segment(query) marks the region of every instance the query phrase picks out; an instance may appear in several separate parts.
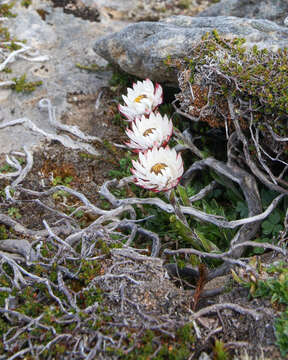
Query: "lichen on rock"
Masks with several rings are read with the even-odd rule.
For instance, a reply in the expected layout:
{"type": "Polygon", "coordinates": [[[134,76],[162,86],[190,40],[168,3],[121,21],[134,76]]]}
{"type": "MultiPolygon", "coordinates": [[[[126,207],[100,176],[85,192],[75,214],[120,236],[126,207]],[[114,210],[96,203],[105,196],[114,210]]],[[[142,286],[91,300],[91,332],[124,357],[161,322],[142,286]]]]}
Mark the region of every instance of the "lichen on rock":
{"type": "Polygon", "coordinates": [[[110,63],[119,67],[124,71],[141,78],[149,78],[155,81],[177,84],[177,77],[175,73],[168,70],[164,63],[168,55],[173,59],[183,58],[200,41],[202,36],[215,29],[227,40],[237,37],[245,37],[247,47],[252,47],[256,45],[261,49],[266,48],[274,51],[283,48],[287,45],[288,34],[288,30],[285,26],[280,26],[270,21],[261,19],[249,19],[230,16],[206,17],[173,16],[157,22],[141,22],[127,26],[119,32],[102,37],[97,40],[94,46],[94,51],[99,55],[103,57],[110,63]]]}

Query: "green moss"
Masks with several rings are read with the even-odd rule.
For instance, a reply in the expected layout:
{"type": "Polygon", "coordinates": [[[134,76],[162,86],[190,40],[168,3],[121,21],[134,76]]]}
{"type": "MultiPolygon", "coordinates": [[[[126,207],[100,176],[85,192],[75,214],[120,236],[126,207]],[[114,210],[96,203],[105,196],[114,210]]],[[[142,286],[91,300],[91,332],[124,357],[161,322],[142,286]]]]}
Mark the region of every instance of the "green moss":
{"type": "Polygon", "coordinates": [[[0,225],[0,240],[3,240],[8,239],[8,233],[6,228],[5,225],[0,225]]]}
{"type": "Polygon", "coordinates": [[[8,276],[13,276],[14,272],[12,267],[7,263],[4,263],[3,265],[3,269],[6,273],[8,276]]]}
{"type": "Polygon", "coordinates": [[[101,303],[103,300],[103,291],[99,288],[94,288],[94,287],[89,290],[83,292],[80,300],[80,304],[78,305],[86,307],[89,306],[90,306],[96,303],[101,303]]]}
{"type": "Polygon", "coordinates": [[[0,294],[0,307],[4,307],[5,305],[5,301],[7,297],[8,299],[9,293],[5,291],[1,291],[0,294]]]}
{"type": "Polygon", "coordinates": [[[12,172],[13,171],[13,167],[11,166],[7,163],[6,164],[0,167],[0,171],[1,173],[5,173],[12,172]]]}
{"type": "Polygon", "coordinates": [[[177,330],[177,337],[184,343],[188,342],[193,343],[195,342],[195,339],[193,325],[189,324],[187,324],[177,330]]]}
{"type": "Polygon", "coordinates": [[[55,176],[52,181],[52,184],[53,186],[62,185],[69,187],[69,185],[73,180],[73,176],[63,176],[65,177],[59,176],[55,176]]]}
{"type": "Polygon", "coordinates": [[[12,69],[7,67],[5,67],[2,71],[2,72],[7,73],[12,73],[12,69]]]}
{"type": "Polygon", "coordinates": [[[99,249],[102,254],[109,255],[110,253],[110,248],[108,244],[104,240],[100,239],[99,239],[96,244],[96,248],[99,249]]]}
{"type": "Polygon", "coordinates": [[[7,212],[9,216],[15,218],[15,219],[19,219],[23,216],[20,213],[19,209],[14,207],[10,207],[7,212]]]}
{"type": "Polygon", "coordinates": [[[17,50],[21,48],[21,46],[16,44],[15,41],[16,40],[12,40],[10,44],[4,45],[4,47],[5,47],[11,51],[11,52],[17,50]]]}
{"type": "MultiPolygon", "coordinates": [[[[9,328],[9,324],[8,324],[7,320],[4,319],[4,317],[0,316],[0,334],[5,334],[3,333],[7,332],[8,328],[9,328]]],[[[0,355],[4,350],[3,342],[0,342],[0,355]]]]}
{"type": "Polygon", "coordinates": [[[40,303],[37,299],[34,294],[36,294],[35,291],[34,287],[26,287],[26,288],[22,290],[20,294],[18,294],[18,298],[19,306],[16,310],[28,316],[37,317],[43,310],[43,304],[40,303]]]}
{"type": "Polygon", "coordinates": [[[27,82],[26,78],[26,74],[24,74],[19,78],[15,78],[11,79],[16,83],[12,85],[11,84],[11,88],[17,92],[33,92],[38,86],[42,85],[42,81],[28,82],[27,82]]]}
{"type": "Polygon", "coordinates": [[[213,359],[216,360],[229,360],[230,358],[230,356],[226,348],[225,349],[225,344],[221,341],[220,340],[216,340],[215,343],[213,350],[213,359]]]}
{"type": "Polygon", "coordinates": [[[288,264],[282,261],[275,266],[271,266],[266,270],[269,274],[274,276],[264,280],[258,280],[256,290],[251,294],[255,297],[264,297],[269,298],[274,307],[279,308],[283,310],[279,317],[275,319],[276,339],[276,343],[279,347],[282,356],[285,357],[288,353],[288,264]]]}
{"type": "Polygon", "coordinates": [[[80,151],[79,155],[81,158],[86,159],[98,159],[98,156],[92,155],[94,154],[82,153],[80,151]]]}
{"type": "Polygon", "coordinates": [[[110,142],[106,139],[103,140],[103,145],[111,154],[115,156],[116,155],[118,154],[118,151],[116,147],[110,142]]]}
{"type": "Polygon", "coordinates": [[[52,271],[51,270],[50,275],[49,277],[52,282],[56,282],[57,280],[57,272],[56,271],[52,271]]]}
{"type": "Polygon", "coordinates": [[[22,0],[21,3],[21,5],[27,8],[32,4],[32,0],[22,0]]]}
{"type": "Polygon", "coordinates": [[[81,271],[79,275],[79,279],[83,281],[86,284],[88,284],[92,279],[100,274],[101,266],[101,264],[97,261],[92,261],[82,260],[81,267],[81,271]]]}
{"type": "Polygon", "coordinates": [[[14,4],[14,2],[13,2],[9,4],[0,4],[0,17],[16,17],[17,15],[12,13],[10,10],[13,8],[14,4]]]}
{"type": "Polygon", "coordinates": [[[97,64],[85,65],[79,64],[81,63],[76,63],[76,67],[83,70],[86,70],[90,72],[96,72],[105,70],[105,67],[98,66],[97,64]]]}
{"type": "Polygon", "coordinates": [[[178,0],[177,7],[178,7],[182,9],[189,9],[189,8],[191,5],[191,1],[189,0],[180,0],[179,2],[178,0]]]}
{"type": "MultiPolygon", "coordinates": [[[[176,332],[176,337],[173,341],[169,336],[161,336],[161,346],[159,350],[159,342],[160,338],[159,334],[155,331],[151,330],[147,330],[144,334],[140,343],[136,344],[138,345],[133,344],[133,340],[130,341],[130,339],[128,336],[126,340],[130,342],[129,346],[134,347],[133,351],[129,352],[129,354],[124,354],[118,353],[119,359],[132,360],[137,359],[141,360],[145,360],[150,359],[153,354],[153,359],[160,360],[186,360],[193,351],[195,345],[195,340],[193,327],[191,324],[187,324],[184,326],[179,328],[176,332]],[[155,353],[157,349],[157,353],[155,353]]],[[[114,349],[110,349],[111,354],[115,355],[116,354],[114,349]]]]}
{"type": "Polygon", "coordinates": [[[275,320],[276,337],[277,341],[277,345],[279,346],[281,353],[281,354],[284,358],[287,355],[288,351],[288,310],[286,310],[286,311],[282,313],[280,317],[275,320]]]}

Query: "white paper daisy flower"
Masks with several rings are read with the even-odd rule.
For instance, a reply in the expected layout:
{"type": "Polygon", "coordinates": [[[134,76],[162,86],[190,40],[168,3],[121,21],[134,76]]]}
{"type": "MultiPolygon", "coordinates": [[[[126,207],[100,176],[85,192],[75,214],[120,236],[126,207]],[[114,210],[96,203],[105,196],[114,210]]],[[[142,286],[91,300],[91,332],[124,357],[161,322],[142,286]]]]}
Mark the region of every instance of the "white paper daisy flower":
{"type": "Polygon", "coordinates": [[[155,147],[142,153],[140,152],[138,161],[132,161],[133,167],[131,170],[134,176],[134,180],[136,184],[142,187],[156,192],[169,190],[177,185],[184,171],[182,159],[180,153],[176,153],[175,149],[170,149],[168,146],[159,148],[155,147]]]}
{"type": "Polygon", "coordinates": [[[172,121],[168,119],[167,114],[162,117],[160,113],[151,113],[147,119],[143,114],[141,118],[136,118],[131,124],[131,129],[129,128],[126,129],[126,133],[130,140],[127,144],[129,147],[136,151],[143,151],[153,147],[155,145],[159,147],[162,145],[165,146],[168,142],[172,134],[173,130],[173,125],[172,121]]]}
{"type": "Polygon", "coordinates": [[[162,103],[163,99],[163,91],[162,87],[157,83],[155,87],[150,79],[147,79],[142,82],[140,80],[133,84],[133,89],[128,87],[127,92],[127,96],[123,95],[122,97],[126,105],[127,106],[119,105],[119,110],[129,121],[133,121],[137,117],[144,115],[148,115],[158,107],[162,103]]]}

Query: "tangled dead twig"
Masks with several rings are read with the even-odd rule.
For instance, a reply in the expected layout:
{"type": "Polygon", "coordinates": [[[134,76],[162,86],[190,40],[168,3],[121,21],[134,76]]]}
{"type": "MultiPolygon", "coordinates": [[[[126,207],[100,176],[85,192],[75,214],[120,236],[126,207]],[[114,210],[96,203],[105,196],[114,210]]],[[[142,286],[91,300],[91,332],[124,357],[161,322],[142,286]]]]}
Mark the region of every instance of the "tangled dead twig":
{"type": "MultiPolygon", "coordinates": [[[[124,354],[129,354],[142,340],[141,332],[154,331],[176,341],[175,330],[180,326],[191,323],[197,338],[205,343],[214,334],[218,333],[220,327],[206,329],[201,318],[228,309],[250,316],[256,321],[261,320],[261,313],[235,304],[226,303],[213,305],[193,313],[186,301],[184,293],[171,285],[160,257],[161,241],[158,235],[144,228],[149,217],[137,218],[135,206],[147,204],[184,219],[188,216],[229,229],[240,227],[227,251],[216,254],[193,249],[163,250],[165,255],[194,254],[200,257],[219,259],[225,263],[207,274],[207,281],[225,273],[233,266],[240,266],[250,272],[255,272],[246,259],[241,257],[246,247],[257,246],[287,255],[286,248],[280,246],[250,241],[257,231],[261,222],[268,217],[287,193],[282,191],[263,212],[256,181],[253,175],[236,164],[233,153],[236,147],[235,137],[239,135],[236,131],[229,136],[228,161],[224,163],[211,157],[205,158],[187,132],[176,134],[182,141],[183,148],[191,150],[199,159],[188,169],[183,178],[183,182],[190,182],[196,172],[205,171],[207,167],[230,181],[238,184],[244,195],[249,211],[248,217],[238,220],[228,221],[222,217],[206,213],[192,206],[184,206],[177,202],[177,208],[159,198],[118,198],[111,192],[111,187],[122,188],[131,182],[131,177],[120,180],[105,181],[98,192],[112,205],[108,211],[96,206],[83,194],[67,186],[59,185],[43,191],[28,189],[21,185],[33,167],[33,155],[28,149],[24,149],[26,162],[24,169],[14,156],[6,156],[7,163],[16,170],[1,177],[6,179],[17,178],[5,188],[6,202],[16,205],[23,201],[19,199],[24,193],[30,203],[42,207],[58,219],[53,225],[44,219],[42,230],[29,229],[5,214],[0,214],[0,222],[25,239],[8,239],[2,241],[0,255],[0,273],[8,284],[0,289],[7,293],[5,305],[0,310],[10,327],[4,334],[4,347],[11,359],[28,354],[38,357],[43,356],[59,346],[63,345],[71,358],[80,359],[107,358],[108,350],[117,352],[121,348],[124,354]],[[77,199],[77,209],[68,215],[44,201],[60,191],[77,199]],[[138,233],[153,242],[148,256],[139,254],[144,250],[131,248],[138,233]],[[90,224],[81,228],[74,217],[79,209],[96,217],[90,224]],[[23,300],[20,295],[14,296],[15,291],[29,293],[33,309],[28,309],[30,316],[23,314],[23,300]],[[22,334],[26,330],[30,332],[27,341],[23,343],[22,334]],[[41,341],[33,336],[33,331],[41,332],[41,341]],[[21,260],[14,258],[13,253],[22,256],[21,260]],[[134,345],[128,340],[128,333],[132,338],[134,345]]],[[[56,121],[55,110],[49,101],[44,100],[40,103],[48,112],[51,125],[56,129],[71,133],[77,140],[61,135],[49,134],[35,126],[30,120],[25,118],[0,125],[0,129],[9,126],[25,124],[31,129],[40,133],[51,140],[59,140],[66,148],[83,149],[95,155],[95,150],[89,143],[100,139],[84,135],[78,128],[61,125],[56,121]]],[[[189,298],[197,295],[197,300],[215,296],[224,291],[222,287],[213,290],[189,291],[189,298]]],[[[192,203],[203,198],[217,186],[215,180],[188,200],[192,203]]],[[[189,269],[196,284],[199,277],[198,271],[189,269]]],[[[160,336],[152,341],[156,346],[155,355],[161,343],[160,336]]],[[[173,263],[176,274],[185,273],[185,268],[180,271],[173,263]]],[[[283,234],[283,240],[287,231],[287,225],[283,234]]],[[[255,142],[259,136],[255,133],[255,142]]]]}
{"type": "Polygon", "coordinates": [[[210,306],[204,308],[192,315],[192,319],[196,319],[212,312],[216,312],[220,310],[227,309],[229,309],[240,313],[240,314],[252,316],[256,321],[260,320],[261,316],[261,314],[255,311],[250,309],[244,308],[238,305],[229,303],[225,303],[221,304],[217,304],[210,306]]]}
{"type": "Polygon", "coordinates": [[[0,44],[4,46],[4,48],[9,49],[9,46],[15,45],[19,48],[18,49],[11,52],[7,49],[5,53],[2,48],[1,54],[1,58],[5,58],[3,62],[1,63],[0,64],[0,71],[3,71],[8,64],[15,61],[17,57],[19,57],[29,61],[32,61],[41,62],[49,60],[49,57],[45,55],[39,55],[39,53],[34,50],[34,51],[31,50],[33,49],[22,42],[17,41],[13,42],[11,41],[7,41],[9,42],[3,42],[0,44]],[[23,53],[27,53],[28,56],[24,56],[23,53]]]}

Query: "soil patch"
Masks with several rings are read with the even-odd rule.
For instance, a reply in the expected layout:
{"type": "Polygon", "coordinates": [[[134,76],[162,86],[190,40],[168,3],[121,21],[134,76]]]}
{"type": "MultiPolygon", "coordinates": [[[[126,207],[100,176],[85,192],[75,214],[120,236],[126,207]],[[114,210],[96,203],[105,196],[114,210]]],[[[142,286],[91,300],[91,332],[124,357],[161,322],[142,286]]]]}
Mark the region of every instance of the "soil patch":
{"type": "Polygon", "coordinates": [[[64,12],[68,14],[72,14],[77,17],[94,22],[99,22],[100,20],[100,15],[97,9],[93,6],[90,7],[86,5],[80,0],[51,0],[55,8],[56,7],[62,7],[64,12]]]}

